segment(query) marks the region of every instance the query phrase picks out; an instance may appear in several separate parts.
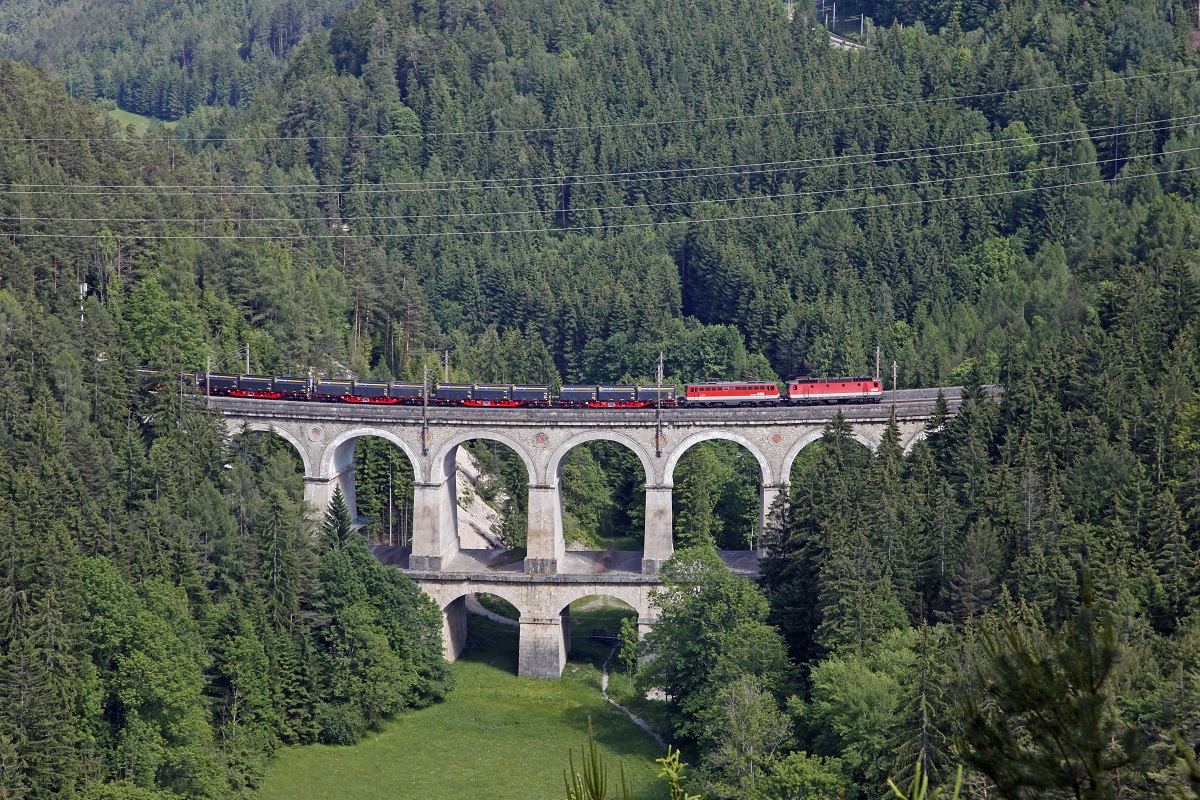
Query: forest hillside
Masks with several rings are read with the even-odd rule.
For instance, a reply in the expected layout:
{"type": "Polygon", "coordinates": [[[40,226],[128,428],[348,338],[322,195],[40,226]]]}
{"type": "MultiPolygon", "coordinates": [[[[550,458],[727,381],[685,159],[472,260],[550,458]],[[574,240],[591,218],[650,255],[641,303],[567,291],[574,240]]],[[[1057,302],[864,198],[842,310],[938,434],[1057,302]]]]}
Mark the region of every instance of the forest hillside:
{"type": "MultiPolygon", "coordinates": [[[[226,441],[218,420],[138,387],[132,369],[238,365],[248,344],[252,371],[415,379],[448,353],[452,379],[545,382],[649,380],[663,352],[670,380],[866,373],[878,348],[905,386],[966,384],[966,406],[907,455],[889,439],[874,455],[858,448],[839,419],[797,465],[789,498],[773,511],[763,592],[722,576],[703,548],[741,544],[756,520],[753,459],[712,452],[681,468],[678,544],[699,546],[679,573],[709,576],[706,606],[739,609],[715,621],[678,591],[675,620],[648,644],[669,653],[673,634],[698,644],[640,678],[670,691],[676,737],[695,743],[701,788],[712,797],[779,797],[799,780],[865,798],[919,761],[940,781],[965,762],[970,796],[1114,796],[1164,797],[1178,778],[1172,730],[1193,742],[1200,727],[1196,609],[1200,546],[1200,362],[1196,8],[1167,0],[844,4],[840,15],[867,14],[863,51],[834,50],[810,10],[762,0],[367,3],[0,3],[6,53],[39,63],[0,62],[0,572],[0,790],[12,797],[100,796],[102,784],[185,797],[248,795],[280,743],[355,740],[380,718],[439,698],[449,686],[436,641],[437,612],[404,578],[377,567],[338,515],[310,525],[288,451],[252,436],[226,441]],[[1053,697],[1086,697],[1092,725],[1068,756],[1041,754],[1016,669],[1003,664],[1052,664],[1053,697]],[[757,708],[775,742],[749,756],[722,735],[757,708]],[[90,98],[177,123],[140,137],[106,119],[90,98]],[[1007,387],[998,403],[977,388],[992,382],[1007,387]],[[1070,672],[1085,651],[1099,672],[1070,672]]],[[[637,483],[625,458],[583,450],[563,477],[582,528],[607,514],[615,535],[637,529],[637,483]]],[[[519,545],[521,478],[503,458],[480,458],[507,483],[506,540],[519,545]]],[[[392,466],[366,481],[376,495],[392,466]]]]}

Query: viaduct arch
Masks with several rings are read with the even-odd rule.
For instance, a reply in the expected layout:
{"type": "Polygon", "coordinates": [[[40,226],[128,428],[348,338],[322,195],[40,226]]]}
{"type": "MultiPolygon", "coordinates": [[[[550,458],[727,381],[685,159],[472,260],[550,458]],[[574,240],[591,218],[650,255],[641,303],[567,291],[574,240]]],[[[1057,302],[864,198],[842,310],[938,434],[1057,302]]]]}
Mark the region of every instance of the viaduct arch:
{"type": "MultiPolygon", "coordinates": [[[[400,448],[414,466],[412,548],[393,563],[407,571],[444,611],[446,656],[454,658],[463,646],[466,595],[477,591],[495,594],[511,602],[521,613],[520,675],[558,676],[569,644],[562,613],[573,599],[590,595],[614,596],[637,610],[641,626],[651,625],[655,613],[648,598],[661,564],[673,554],[672,495],[675,469],[684,452],[700,442],[721,438],[741,444],[756,458],[760,468],[760,525],[785,484],[800,450],[819,439],[835,413],[843,413],[856,440],[875,450],[893,416],[905,451],[924,438],[939,392],[934,389],[893,392],[879,405],[719,409],[615,409],[607,410],[430,408],[208,398],[209,403],[223,412],[229,432],[273,431],[296,447],[305,471],[305,499],[316,517],[323,515],[339,485],[354,515],[354,441],[363,436],[378,436],[400,448]],[[633,451],[647,476],[644,548],[627,566],[580,569],[586,554],[567,552],[563,532],[561,472],[563,458],[573,448],[592,440],[614,441],[633,451]],[[474,438],[500,441],[519,455],[529,472],[527,550],[520,567],[501,571],[487,567],[461,549],[458,537],[454,460],[458,446],[474,438]]],[[[942,389],[952,414],[960,403],[960,389],[942,389]]]]}
{"type": "Polygon", "coordinates": [[[466,596],[479,592],[493,594],[512,604],[519,611],[519,638],[518,675],[524,677],[559,677],[570,648],[569,604],[589,596],[602,596],[617,599],[634,609],[637,614],[639,631],[645,633],[658,617],[649,595],[658,582],[645,576],[616,576],[605,580],[582,576],[559,576],[555,579],[530,580],[530,576],[514,576],[509,580],[463,576],[440,575],[417,580],[423,589],[443,611],[443,652],[448,660],[454,660],[461,654],[466,642],[466,596]]]}

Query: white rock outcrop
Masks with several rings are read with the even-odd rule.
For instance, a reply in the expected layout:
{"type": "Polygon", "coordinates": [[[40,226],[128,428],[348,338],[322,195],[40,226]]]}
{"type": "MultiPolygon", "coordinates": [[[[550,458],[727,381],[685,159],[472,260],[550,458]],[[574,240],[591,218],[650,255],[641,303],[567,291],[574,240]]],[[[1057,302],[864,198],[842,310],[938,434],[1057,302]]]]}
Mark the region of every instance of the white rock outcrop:
{"type": "MultiPolygon", "coordinates": [[[[456,495],[458,499],[458,531],[461,549],[474,549],[502,548],[503,544],[499,534],[500,524],[500,514],[498,510],[484,501],[479,494],[478,487],[485,479],[476,458],[464,447],[458,447],[456,461],[456,495]]],[[[494,502],[499,506],[505,498],[503,494],[498,494],[494,502]]]]}

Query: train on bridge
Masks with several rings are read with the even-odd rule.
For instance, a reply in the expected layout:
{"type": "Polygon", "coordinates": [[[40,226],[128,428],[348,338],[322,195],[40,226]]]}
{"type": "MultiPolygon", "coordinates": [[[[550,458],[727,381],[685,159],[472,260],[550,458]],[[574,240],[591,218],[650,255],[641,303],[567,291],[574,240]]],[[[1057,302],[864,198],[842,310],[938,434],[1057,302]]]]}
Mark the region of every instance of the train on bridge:
{"type": "MultiPolygon", "coordinates": [[[[364,381],[349,379],[318,379],[302,377],[195,372],[183,375],[184,383],[207,395],[278,400],[338,402],[350,403],[514,408],[518,407],[597,408],[601,409],[670,407],[689,408],[741,407],[820,404],[825,403],[879,403],[883,393],[882,382],[870,377],[794,378],[783,386],[769,381],[715,381],[687,384],[681,394],[675,386],[643,385],[565,385],[555,393],[548,385],[440,383],[428,389],[421,383],[390,381],[364,381]]],[[[158,389],[166,373],[144,368],[138,372],[158,389]]]]}

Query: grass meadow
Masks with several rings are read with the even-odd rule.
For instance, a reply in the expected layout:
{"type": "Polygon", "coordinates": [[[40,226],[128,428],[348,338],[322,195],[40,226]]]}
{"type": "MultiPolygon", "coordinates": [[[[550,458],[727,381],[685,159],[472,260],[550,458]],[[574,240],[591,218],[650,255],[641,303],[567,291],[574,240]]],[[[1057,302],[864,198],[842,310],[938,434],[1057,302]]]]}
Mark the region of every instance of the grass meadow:
{"type": "Polygon", "coordinates": [[[580,657],[568,663],[561,680],[517,679],[517,629],[469,614],[469,650],[454,666],[458,683],[444,703],[397,717],[353,747],[310,745],[280,752],[260,790],[262,800],[384,800],[478,800],[548,800],[565,797],[563,773],[568,763],[568,748],[578,752],[586,740],[588,716],[592,718],[595,737],[610,768],[610,783],[615,784],[620,760],[638,798],[666,797],[666,788],[657,781],[654,759],[663,755],[652,740],[601,697],[596,657],[600,651],[586,640],[588,625],[611,625],[612,610],[592,607],[573,612],[573,635],[580,657]],[[603,622],[592,621],[596,614],[604,614],[603,622]]]}
{"type": "Polygon", "coordinates": [[[169,128],[174,126],[175,122],[166,122],[119,109],[108,109],[106,113],[121,125],[123,129],[127,126],[132,126],[136,133],[143,135],[154,126],[161,123],[169,128]]]}

